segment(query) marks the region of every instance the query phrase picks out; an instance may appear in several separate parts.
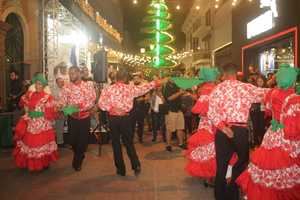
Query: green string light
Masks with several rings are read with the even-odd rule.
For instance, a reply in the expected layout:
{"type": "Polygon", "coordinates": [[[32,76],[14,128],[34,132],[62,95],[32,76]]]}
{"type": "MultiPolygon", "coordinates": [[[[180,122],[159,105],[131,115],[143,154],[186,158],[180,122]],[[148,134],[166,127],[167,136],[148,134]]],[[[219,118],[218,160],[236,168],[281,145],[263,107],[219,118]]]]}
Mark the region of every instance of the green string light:
{"type": "Polygon", "coordinates": [[[175,53],[175,50],[168,45],[174,41],[174,37],[168,32],[172,27],[170,20],[170,15],[168,11],[168,8],[164,0],[152,0],[149,8],[147,12],[148,16],[143,20],[147,26],[141,30],[149,36],[139,44],[146,49],[146,55],[151,57],[152,59],[150,66],[157,68],[170,67],[175,65],[175,62],[167,59],[170,54],[175,53]]]}

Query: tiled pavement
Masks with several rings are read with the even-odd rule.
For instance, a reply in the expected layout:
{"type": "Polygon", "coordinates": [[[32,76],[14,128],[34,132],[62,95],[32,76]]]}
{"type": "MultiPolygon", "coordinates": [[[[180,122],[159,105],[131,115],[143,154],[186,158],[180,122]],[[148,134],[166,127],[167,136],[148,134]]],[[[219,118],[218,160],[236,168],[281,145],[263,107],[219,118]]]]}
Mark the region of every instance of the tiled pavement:
{"type": "Polygon", "coordinates": [[[205,188],[200,180],[187,176],[183,170],[185,162],[182,151],[176,149],[171,153],[164,151],[164,145],[160,143],[153,144],[146,141],[144,145],[136,144],[137,149],[142,163],[142,173],[139,177],[135,177],[130,169],[130,166],[126,155],[127,173],[127,177],[120,177],[115,175],[115,169],[113,163],[111,145],[103,145],[103,153],[101,157],[97,157],[97,146],[91,144],[90,146],[81,172],[74,172],[70,165],[71,164],[72,154],[70,149],[60,149],[60,159],[57,163],[53,164],[49,170],[37,173],[30,173],[24,170],[15,169],[11,156],[11,152],[0,152],[0,200],[61,200],[59,199],[68,200],[135,200],[209,200],[213,199],[213,192],[211,188],[205,188]]]}

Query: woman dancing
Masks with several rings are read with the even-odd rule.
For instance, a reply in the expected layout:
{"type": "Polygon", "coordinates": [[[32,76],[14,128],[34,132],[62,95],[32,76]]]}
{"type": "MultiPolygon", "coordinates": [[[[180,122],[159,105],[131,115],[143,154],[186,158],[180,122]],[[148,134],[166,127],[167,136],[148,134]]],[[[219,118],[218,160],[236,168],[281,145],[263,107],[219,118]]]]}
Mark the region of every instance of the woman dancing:
{"type": "Polygon", "coordinates": [[[53,127],[53,122],[56,116],[54,101],[49,91],[46,90],[47,82],[42,74],[36,74],[32,80],[34,87],[31,87],[25,95],[23,95],[20,101],[19,105],[25,109],[25,113],[17,124],[14,137],[16,145],[13,154],[17,168],[26,168],[30,171],[39,171],[48,168],[51,162],[58,160],[57,146],[55,139],[55,133],[53,127]]]}

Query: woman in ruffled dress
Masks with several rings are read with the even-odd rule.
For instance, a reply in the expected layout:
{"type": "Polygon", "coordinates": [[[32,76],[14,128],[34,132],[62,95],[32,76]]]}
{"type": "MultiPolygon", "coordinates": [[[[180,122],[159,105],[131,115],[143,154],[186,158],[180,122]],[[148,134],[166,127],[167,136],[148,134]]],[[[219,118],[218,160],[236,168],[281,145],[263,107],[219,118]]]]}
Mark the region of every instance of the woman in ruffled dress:
{"type": "Polygon", "coordinates": [[[39,171],[48,168],[50,164],[58,159],[57,146],[55,139],[55,133],[53,128],[53,124],[56,114],[55,104],[52,96],[47,88],[47,82],[42,74],[36,74],[32,80],[34,87],[30,87],[26,94],[22,96],[19,105],[25,109],[25,113],[17,124],[14,137],[16,145],[13,154],[17,168],[25,168],[31,171],[39,171]]]}
{"type": "Polygon", "coordinates": [[[192,113],[200,115],[200,120],[197,132],[190,137],[188,141],[188,148],[186,152],[186,156],[188,160],[185,170],[192,176],[199,177],[207,179],[211,179],[215,176],[216,168],[215,158],[214,137],[215,130],[206,115],[208,111],[209,95],[216,85],[215,81],[218,77],[218,72],[216,68],[206,68],[202,67],[204,68],[200,68],[199,77],[203,82],[200,87],[199,92],[200,96],[196,103],[192,109],[192,113]]]}
{"type": "Polygon", "coordinates": [[[298,87],[298,96],[295,92],[294,87],[297,75],[297,70],[287,65],[282,65],[276,75],[276,79],[278,87],[270,91],[266,97],[266,109],[272,114],[272,118],[271,126],[266,133],[263,139],[261,146],[252,153],[248,169],[241,174],[237,180],[237,182],[245,194],[248,200],[293,200],[300,199],[300,95],[299,97],[300,92],[298,87]]]}

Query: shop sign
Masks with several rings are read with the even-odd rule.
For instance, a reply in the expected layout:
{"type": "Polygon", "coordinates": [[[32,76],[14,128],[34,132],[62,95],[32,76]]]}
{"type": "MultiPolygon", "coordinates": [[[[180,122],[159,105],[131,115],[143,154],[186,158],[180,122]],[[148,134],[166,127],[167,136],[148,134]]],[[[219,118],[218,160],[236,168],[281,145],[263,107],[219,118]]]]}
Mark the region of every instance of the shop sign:
{"type": "Polygon", "coordinates": [[[278,17],[278,13],[276,0],[260,0],[260,6],[261,8],[268,7],[270,8],[272,12],[274,17],[278,17]]]}
{"type": "Polygon", "coordinates": [[[260,34],[269,30],[273,28],[274,26],[274,18],[278,17],[277,3],[276,0],[260,0],[260,8],[264,8],[266,7],[271,9],[267,11],[263,14],[259,16],[247,24],[247,39],[249,39],[260,34]]]}
{"type": "Polygon", "coordinates": [[[247,24],[247,39],[249,39],[260,34],[269,30],[273,28],[274,25],[273,20],[273,15],[272,11],[268,11],[253,20],[247,24]]]}

